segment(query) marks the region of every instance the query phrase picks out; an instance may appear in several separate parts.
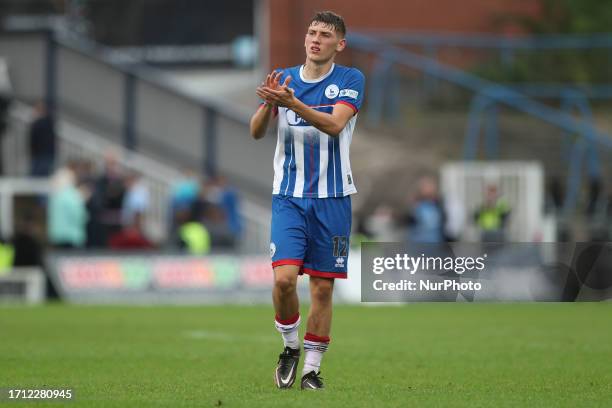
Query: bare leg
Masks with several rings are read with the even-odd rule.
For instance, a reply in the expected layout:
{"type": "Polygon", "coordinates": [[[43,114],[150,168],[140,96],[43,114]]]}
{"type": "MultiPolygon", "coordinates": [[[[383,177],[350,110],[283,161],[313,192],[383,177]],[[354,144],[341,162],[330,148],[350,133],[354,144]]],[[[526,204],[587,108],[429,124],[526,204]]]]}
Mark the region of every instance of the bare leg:
{"type": "Polygon", "coordinates": [[[334,279],[311,276],[310,281],[311,305],[308,317],[307,328],[307,332],[319,336],[324,337],[329,336],[331,328],[332,312],[332,299],[334,279]]]}
{"type": "Polygon", "coordinates": [[[276,314],[281,319],[289,319],[297,314],[299,310],[299,303],[296,290],[297,278],[300,268],[300,266],[292,265],[284,265],[274,268],[274,276],[273,301],[276,314]]]}

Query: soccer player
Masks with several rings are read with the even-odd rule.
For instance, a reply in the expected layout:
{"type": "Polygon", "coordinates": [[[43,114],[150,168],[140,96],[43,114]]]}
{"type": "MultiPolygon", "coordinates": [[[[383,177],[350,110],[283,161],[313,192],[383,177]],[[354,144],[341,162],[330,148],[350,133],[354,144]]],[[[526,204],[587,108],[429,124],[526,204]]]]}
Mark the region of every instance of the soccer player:
{"type": "Polygon", "coordinates": [[[305,37],[306,62],[302,65],[272,72],[255,92],[264,101],[250,121],[250,133],[256,139],[263,138],[273,114],[278,116],[277,146],[275,151],[270,254],[274,271],[273,301],[276,314],[274,324],[282,336],[285,348],[279,357],[275,373],[277,388],[290,388],[295,381],[300,352],[298,329],[301,321],[296,286],[298,274],[309,274],[311,303],[304,340],[305,358],[301,382],[301,389],[322,389],[323,384],[320,374],[321,359],[330,342],[334,278],[347,278],[347,260],[351,227],[351,206],[350,195],[356,193],[349,160],[349,149],[358,111],[363,101],[364,77],[360,70],[335,64],[334,59],[346,46],[346,30],[343,18],[332,12],[319,12],[312,18],[305,37]]]}

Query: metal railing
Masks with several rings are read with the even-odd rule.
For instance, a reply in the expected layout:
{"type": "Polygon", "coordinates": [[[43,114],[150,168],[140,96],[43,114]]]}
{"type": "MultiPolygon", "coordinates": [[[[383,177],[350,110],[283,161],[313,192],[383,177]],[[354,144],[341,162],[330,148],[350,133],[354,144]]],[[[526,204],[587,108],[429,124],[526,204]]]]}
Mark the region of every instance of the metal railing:
{"type": "Polygon", "coordinates": [[[229,103],[223,99],[194,94],[164,72],[138,63],[127,56],[118,59],[115,51],[79,38],[62,36],[50,30],[15,30],[0,33],[0,53],[8,62],[17,99],[29,102],[43,98],[57,117],[66,117],[85,126],[106,139],[159,160],[170,166],[178,165],[209,175],[223,174],[236,186],[263,201],[268,201],[271,191],[272,168],[271,163],[275,142],[274,138],[265,138],[256,142],[249,135],[248,126],[251,109],[229,103]]]}
{"type": "Polygon", "coordinates": [[[512,61],[515,51],[534,51],[576,49],[582,50],[597,49],[612,49],[612,34],[564,35],[540,35],[518,36],[506,36],[490,34],[445,33],[435,32],[397,32],[361,31],[361,34],[366,35],[389,44],[401,46],[415,46],[420,48],[429,58],[436,59],[440,50],[447,48],[457,48],[483,50],[491,50],[499,52],[503,63],[508,64],[512,61]]]}
{"type": "MultiPolygon", "coordinates": [[[[171,190],[174,184],[182,178],[182,174],[173,168],[107,140],[76,124],[65,120],[60,120],[57,125],[60,161],[70,158],[79,158],[88,160],[100,168],[103,163],[105,152],[111,151],[115,153],[119,164],[125,169],[134,170],[141,174],[148,188],[150,195],[150,206],[145,216],[145,227],[149,236],[157,241],[164,241],[168,238],[171,190]]],[[[10,112],[9,131],[4,142],[4,150],[10,153],[6,156],[12,156],[16,154],[17,160],[6,162],[6,173],[14,176],[27,174],[27,130],[32,117],[32,110],[29,106],[16,102],[10,112]]],[[[244,221],[244,231],[240,241],[240,251],[247,253],[266,253],[269,245],[270,210],[242,197],[240,205],[240,214],[244,221]]],[[[46,184],[44,180],[39,181],[46,184]]]]}
{"type": "MultiPolygon", "coordinates": [[[[474,93],[464,144],[464,159],[469,160],[475,159],[479,140],[483,124],[482,113],[498,105],[506,106],[542,120],[567,133],[580,135],[571,148],[571,161],[567,183],[568,187],[564,202],[564,213],[569,214],[575,207],[585,158],[589,155],[592,163],[596,159],[596,145],[612,149],[612,137],[596,129],[591,121],[578,119],[566,111],[555,109],[541,103],[519,90],[478,77],[463,70],[442,63],[433,58],[425,56],[409,51],[394,44],[412,44],[427,45],[426,39],[436,46],[450,43],[451,37],[432,37],[428,40],[420,35],[414,37],[399,35],[395,38],[393,34],[379,35],[351,34],[349,40],[352,48],[362,52],[374,54],[376,59],[370,81],[368,106],[373,108],[369,113],[375,117],[380,117],[381,109],[387,83],[394,65],[404,66],[422,73],[438,80],[442,80],[474,93]]],[[[504,40],[507,47],[531,47],[535,49],[540,47],[561,48],[569,45],[582,47],[586,47],[593,38],[574,39],[570,38],[563,41],[561,38],[536,40],[526,39],[509,39],[484,41],[486,37],[475,38],[457,37],[457,44],[464,43],[474,47],[498,47],[504,40]]],[[[604,48],[612,48],[612,36],[602,36],[595,45],[604,48]]],[[[604,89],[596,92],[606,94],[604,89]]]]}

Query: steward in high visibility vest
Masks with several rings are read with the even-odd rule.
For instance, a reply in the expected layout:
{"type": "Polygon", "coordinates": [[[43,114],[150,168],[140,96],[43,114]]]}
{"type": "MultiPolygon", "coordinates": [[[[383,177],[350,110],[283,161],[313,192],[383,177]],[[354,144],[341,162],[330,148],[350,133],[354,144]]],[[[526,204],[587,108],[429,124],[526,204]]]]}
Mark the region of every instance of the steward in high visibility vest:
{"type": "Polygon", "coordinates": [[[179,227],[179,236],[181,241],[190,254],[197,255],[201,255],[209,253],[211,244],[210,235],[206,227],[201,222],[195,221],[190,221],[183,224],[179,227]]]}
{"type": "Polygon", "coordinates": [[[485,200],[481,207],[477,209],[474,215],[475,222],[481,232],[481,237],[483,242],[503,242],[505,239],[505,228],[508,217],[511,211],[509,206],[506,201],[498,197],[497,187],[492,185],[487,187],[485,200]]]}
{"type": "Polygon", "coordinates": [[[15,252],[13,245],[9,243],[0,242],[0,275],[8,274],[11,270],[13,268],[13,264],[15,252]]]}

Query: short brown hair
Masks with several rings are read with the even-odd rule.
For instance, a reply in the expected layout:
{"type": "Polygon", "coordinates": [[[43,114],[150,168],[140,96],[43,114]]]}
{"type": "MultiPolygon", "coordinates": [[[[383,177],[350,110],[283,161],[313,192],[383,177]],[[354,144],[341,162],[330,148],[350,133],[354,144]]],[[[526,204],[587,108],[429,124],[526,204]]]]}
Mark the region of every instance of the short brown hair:
{"type": "Polygon", "coordinates": [[[316,22],[321,23],[330,27],[337,33],[344,37],[346,34],[346,27],[343,18],[339,15],[331,11],[320,11],[322,12],[317,12],[311,20],[310,25],[316,22]]]}

